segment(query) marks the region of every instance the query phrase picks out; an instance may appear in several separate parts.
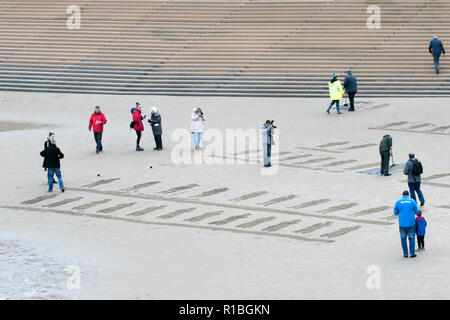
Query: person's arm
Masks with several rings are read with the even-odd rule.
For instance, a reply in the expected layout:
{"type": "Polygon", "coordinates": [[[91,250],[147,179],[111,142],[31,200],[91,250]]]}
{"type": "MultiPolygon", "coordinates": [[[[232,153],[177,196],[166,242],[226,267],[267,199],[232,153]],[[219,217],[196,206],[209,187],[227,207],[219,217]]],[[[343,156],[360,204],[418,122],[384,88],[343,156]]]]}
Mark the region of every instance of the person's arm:
{"type": "Polygon", "coordinates": [[[93,124],[93,120],[92,116],[91,116],[89,121],[88,130],[91,131],[93,124]]]}
{"type": "Polygon", "coordinates": [[[58,151],[58,157],[59,159],[63,159],[64,158],[64,154],[59,150],[58,149],[59,153],[58,151]]]}
{"type": "Polygon", "coordinates": [[[46,154],[46,149],[44,149],[44,150],[40,152],[40,155],[45,158],[46,154]]]}
{"type": "Polygon", "coordinates": [[[442,52],[443,50],[443,55],[445,55],[446,51],[445,53],[445,49],[441,41],[442,52]]]}
{"type": "Polygon", "coordinates": [[[198,121],[200,117],[200,115],[196,113],[194,113],[191,115],[191,119],[194,121],[198,121]]]}
{"type": "Polygon", "coordinates": [[[428,49],[430,54],[431,52],[432,54],[432,42],[430,41],[428,49]]]}
{"type": "Polygon", "coordinates": [[[415,215],[417,215],[417,214],[419,210],[418,209],[417,202],[413,200],[414,207],[413,205],[413,207],[415,215]]]}
{"type": "Polygon", "coordinates": [[[398,202],[396,202],[394,209],[394,215],[398,215],[399,213],[398,202]]]}
{"type": "Polygon", "coordinates": [[[403,173],[406,175],[408,175],[410,170],[410,162],[409,159],[406,163],[403,173]]]}
{"type": "Polygon", "coordinates": [[[102,124],[103,125],[105,125],[107,122],[106,118],[104,114],[102,114],[102,120],[101,118],[102,124]]]}
{"type": "Polygon", "coordinates": [[[347,76],[344,81],[344,84],[343,85],[345,89],[349,86],[348,85],[349,80],[347,76]]]}

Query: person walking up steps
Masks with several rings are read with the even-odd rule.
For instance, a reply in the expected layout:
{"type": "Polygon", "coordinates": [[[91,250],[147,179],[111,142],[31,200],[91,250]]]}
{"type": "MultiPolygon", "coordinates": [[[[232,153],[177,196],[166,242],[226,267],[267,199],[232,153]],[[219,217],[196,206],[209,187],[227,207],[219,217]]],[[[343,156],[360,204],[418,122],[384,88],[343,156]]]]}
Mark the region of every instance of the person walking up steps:
{"type": "MultiPolygon", "coordinates": [[[[44,143],[44,150],[49,147],[50,143],[51,145],[51,140],[55,139],[55,134],[53,132],[49,132],[49,133],[48,137],[44,143]]],[[[48,169],[46,161],[46,159],[44,158],[42,167],[44,168],[44,171],[47,171],[48,169]]],[[[54,177],[54,175],[53,174],[52,179],[54,184],[57,183],[57,182],[54,177]]]]}
{"type": "Polygon", "coordinates": [[[419,210],[415,221],[415,229],[417,237],[418,248],[418,252],[425,251],[424,242],[424,238],[426,233],[426,229],[427,223],[425,219],[422,215],[422,212],[423,211],[419,210]]]}
{"type": "Polygon", "coordinates": [[[439,59],[442,52],[445,57],[445,50],[441,40],[438,39],[436,35],[434,35],[432,40],[430,41],[428,49],[429,53],[433,55],[434,64],[436,72],[436,74],[439,74],[439,59]]]}
{"type": "Polygon", "coordinates": [[[200,107],[198,107],[193,109],[193,111],[191,115],[191,132],[194,136],[194,150],[200,150],[200,144],[202,136],[203,133],[205,129],[204,122],[205,120],[204,115],[200,107]]]}
{"type": "Polygon", "coordinates": [[[401,199],[396,202],[394,209],[394,214],[398,216],[399,229],[401,238],[401,243],[403,251],[404,257],[407,258],[408,256],[408,252],[407,237],[409,240],[410,258],[416,257],[415,252],[415,216],[418,212],[418,209],[416,201],[410,198],[408,191],[404,191],[401,199]]]}
{"type": "Polygon", "coordinates": [[[409,153],[409,159],[406,163],[404,170],[404,174],[408,176],[408,185],[410,190],[411,198],[416,200],[416,196],[415,193],[417,192],[420,202],[421,207],[425,205],[425,200],[422,192],[420,188],[421,186],[421,175],[423,171],[422,163],[417,159],[416,159],[414,153],[409,153]]]}
{"type": "Polygon", "coordinates": [[[384,135],[380,143],[379,150],[381,158],[381,162],[380,175],[388,176],[392,175],[389,172],[389,167],[390,157],[392,150],[392,137],[389,135],[384,135]]]}
{"type": "Polygon", "coordinates": [[[162,137],[161,139],[162,132],[161,119],[160,110],[156,107],[152,107],[151,110],[151,116],[149,120],[148,118],[148,121],[151,125],[155,141],[156,146],[153,150],[161,150],[163,149],[162,144],[162,137]]]}
{"type": "Polygon", "coordinates": [[[140,147],[140,142],[142,135],[142,131],[144,131],[144,127],[142,121],[146,118],[145,114],[143,117],[141,114],[141,110],[142,108],[140,103],[136,101],[136,108],[133,112],[132,114],[133,116],[133,120],[134,124],[133,128],[136,132],[137,137],[136,144],[136,151],[144,151],[144,149],[140,147]]]}
{"type": "Polygon", "coordinates": [[[103,127],[106,123],[107,122],[106,118],[100,109],[100,106],[96,106],[94,111],[90,118],[88,127],[89,131],[93,130],[94,134],[94,138],[96,143],[96,152],[98,155],[98,153],[103,151],[102,143],[102,139],[103,127]]]}
{"type": "Polygon", "coordinates": [[[331,102],[327,110],[327,114],[335,103],[336,104],[337,114],[342,114],[340,111],[339,105],[339,101],[342,97],[344,92],[341,84],[340,80],[337,79],[337,74],[333,73],[332,78],[329,83],[328,81],[329,93],[331,101],[331,102]]]}
{"type": "Polygon", "coordinates": [[[348,111],[352,112],[355,111],[354,106],[354,98],[357,92],[357,82],[356,77],[353,76],[351,70],[349,70],[347,75],[344,81],[344,88],[348,95],[350,104],[350,107],[348,111]]]}
{"type": "Polygon", "coordinates": [[[53,176],[55,173],[59,181],[59,185],[62,192],[64,192],[64,186],[60,169],[60,159],[64,159],[64,155],[56,145],[56,141],[52,138],[50,145],[39,154],[45,159],[48,170],[48,192],[53,192],[53,176]]]}

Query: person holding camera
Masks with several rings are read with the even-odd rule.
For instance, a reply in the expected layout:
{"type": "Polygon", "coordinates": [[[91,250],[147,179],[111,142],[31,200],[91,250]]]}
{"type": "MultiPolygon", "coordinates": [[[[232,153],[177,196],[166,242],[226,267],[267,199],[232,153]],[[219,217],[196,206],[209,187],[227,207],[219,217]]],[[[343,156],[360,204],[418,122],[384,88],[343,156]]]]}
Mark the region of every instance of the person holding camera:
{"type": "Polygon", "coordinates": [[[158,151],[163,149],[162,145],[162,141],[161,137],[162,133],[161,119],[160,110],[156,107],[152,107],[151,110],[151,116],[148,120],[152,128],[156,146],[153,150],[158,150],[158,151]]]}
{"type": "Polygon", "coordinates": [[[205,120],[204,115],[200,107],[195,107],[191,115],[191,132],[194,136],[194,150],[200,150],[200,144],[203,132],[204,132],[204,122],[205,120]]]}
{"type": "Polygon", "coordinates": [[[272,134],[272,130],[276,128],[277,127],[273,125],[274,120],[270,121],[271,120],[266,120],[266,122],[262,125],[261,130],[263,147],[264,157],[264,167],[271,167],[271,147],[274,143],[272,134]]]}
{"type": "Polygon", "coordinates": [[[94,134],[94,138],[96,143],[96,151],[97,155],[98,153],[103,151],[102,142],[101,144],[103,130],[103,126],[105,125],[107,121],[105,115],[101,112],[100,108],[101,107],[97,105],[94,112],[93,113],[90,118],[88,127],[89,131],[93,130],[94,134]]]}
{"type": "Polygon", "coordinates": [[[144,131],[144,127],[142,122],[146,117],[146,115],[142,116],[141,114],[141,110],[142,108],[140,103],[136,101],[136,108],[133,112],[132,114],[133,116],[133,120],[134,124],[133,128],[136,132],[137,137],[136,146],[136,151],[144,151],[144,149],[140,147],[140,142],[142,134],[142,131],[144,131]]]}

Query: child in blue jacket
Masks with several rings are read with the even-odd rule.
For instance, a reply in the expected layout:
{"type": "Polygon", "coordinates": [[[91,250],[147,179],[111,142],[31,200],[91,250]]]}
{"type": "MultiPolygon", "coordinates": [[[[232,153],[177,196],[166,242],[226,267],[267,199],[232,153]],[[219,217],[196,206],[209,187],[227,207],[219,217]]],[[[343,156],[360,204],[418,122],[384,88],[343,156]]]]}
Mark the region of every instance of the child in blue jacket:
{"type": "Polygon", "coordinates": [[[418,251],[420,252],[425,250],[424,245],[424,238],[426,233],[426,229],[427,223],[423,216],[422,217],[422,212],[420,209],[417,214],[417,216],[415,220],[415,228],[417,237],[418,247],[418,251]]]}

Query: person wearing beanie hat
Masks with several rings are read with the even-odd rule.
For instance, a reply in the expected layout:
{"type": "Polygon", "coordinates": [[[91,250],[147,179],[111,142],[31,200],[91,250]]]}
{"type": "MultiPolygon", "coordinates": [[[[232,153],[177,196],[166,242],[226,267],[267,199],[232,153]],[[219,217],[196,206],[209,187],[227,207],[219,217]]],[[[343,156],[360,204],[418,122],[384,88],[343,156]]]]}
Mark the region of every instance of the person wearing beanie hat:
{"type": "Polygon", "coordinates": [[[53,191],[53,177],[56,173],[58,179],[61,192],[65,191],[61,173],[60,168],[60,159],[64,159],[64,155],[56,145],[56,141],[53,135],[49,141],[49,146],[43,150],[40,154],[45,160],[47,167],[48,175],[47,173],[48,181],[48,193],[53,191]]]}
{"type": "Polygon", "coordinates": [[[153,106],[152,108],[151,106],[151,115],[149,120],[148,118],[148,122],[150,123],[154,137],[156,146],[153,150],[158,150],[158,151],[163,149],[162,144],[162,139],[161,137],[162,133],[161,118],[160,111],[157,107],[153,106]]]}
{"type": "Polygon", "coordinates": [[[435,68],[436,74],[439,74],[439,59],[442,52],[445,57],[445,50],[441,40],[438,39],[436,35],[433,35],[433,40],[430,41],[428,51],[429,49],[429,53],[433,55],[434,64],[435,68]]]}
{"type": "Polygon", "coordinates": [[[96,143],[96,152],[98,155],[98,153],[103,151],[102,140],[103,127],[107,122],[105,115],[101,112],[100,107],[100,106],[96,105],[95,109],[90,118],[88,128],[89,131],[93,130],[94,134],[94,139],[96,143]]]}
{"type": "MultiPolygon", "coordinates": [[[[55,136],[56,135],[52,132],[49,132],[49,133],[48,137],[44,143],[44,150],[50,146],[52,138],[53,140],[55,136]]],[[[44,171],[47,171],[48,167],[47,166],[46,159],[44,158],[42,167],[44,168],[44,171]]],[[[57,183],[56,179],[52,175],[53,183],[57,183]]]]}
{"type": "Polygon", "coordinates": [[[330,110],[334,104],[336,104],[337,114],[343,114],[340,112],[339,105],[339,101],[342,97],[344,92],[341,83],[339,79],[338,81],[337,74],[333,72],[332,79],[328,83],[329,91],[331,102],[326,112],[329,114],[330,110]]]}

